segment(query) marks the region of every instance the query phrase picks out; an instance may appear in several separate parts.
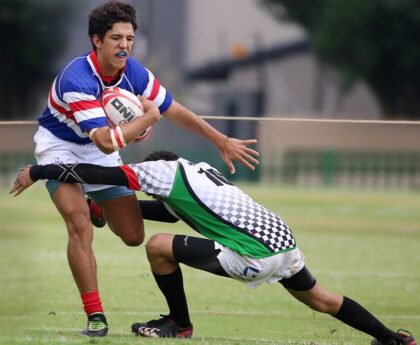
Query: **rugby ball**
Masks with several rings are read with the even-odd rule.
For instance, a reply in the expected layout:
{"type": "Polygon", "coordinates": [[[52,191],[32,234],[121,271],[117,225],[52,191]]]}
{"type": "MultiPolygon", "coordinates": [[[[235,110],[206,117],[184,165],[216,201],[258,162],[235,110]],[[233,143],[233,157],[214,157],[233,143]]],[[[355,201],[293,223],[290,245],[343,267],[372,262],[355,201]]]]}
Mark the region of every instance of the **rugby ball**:
{"type": "MultiPolygon", "coordinates": [[[[140,99],[135,95],[127,90],[116,87],[111,87],[104,90],[101,99],[101,103],[108,120],[110,127],[116,127],[120,125],[131,121],[145,113],[140,99]]],[[[149,127],[141,133],[139,135],[134,141],[136,142],[145,141],[150,136],[152,127],[149,127]]]]}

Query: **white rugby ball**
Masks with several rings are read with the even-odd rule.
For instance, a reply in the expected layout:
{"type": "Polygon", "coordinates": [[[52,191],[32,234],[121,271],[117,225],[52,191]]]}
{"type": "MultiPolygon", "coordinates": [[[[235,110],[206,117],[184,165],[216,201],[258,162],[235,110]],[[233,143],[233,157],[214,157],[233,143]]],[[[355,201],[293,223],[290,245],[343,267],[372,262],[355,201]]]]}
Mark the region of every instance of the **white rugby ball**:
{"type": "MultiPolygon", "coordinates": [[[[116,87],[112,87],[104,90],[101,99],[101,103],[107,117],[110,127],[116,127],[122,124],[129,122],[145,113],[141,102],[137,96],[127,90],[116,87]]],[[[139,135],[134,141],[136,142],[145,141],[151,134],[152,127],[149,127],[141,133],[139,135]]]]}

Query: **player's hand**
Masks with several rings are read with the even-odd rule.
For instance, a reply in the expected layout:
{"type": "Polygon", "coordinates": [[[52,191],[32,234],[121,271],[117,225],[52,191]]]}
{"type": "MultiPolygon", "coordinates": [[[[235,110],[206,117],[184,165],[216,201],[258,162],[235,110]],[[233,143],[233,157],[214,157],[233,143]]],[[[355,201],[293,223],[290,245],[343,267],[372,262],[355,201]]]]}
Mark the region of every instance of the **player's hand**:
{"type": "Polygon", "coordinates": [[[31,185],[35,182],[31,180],[29,172],[31,165],[27,165],[20,169],[12,187],[8,194],[10,194],[15,197],[22,193],[24,190],[31,186],[31,185]]]}
{"type": "Polygon", "coordinates": [[[228,167],[230,173],[233,174],[235,173],[235,169],[233,163],[234,160],[236,160],[247,168],[251,170],[255,170],[255,165],[259,165],[259,162],[254,156],[258,157],[260,153],[246,146],[256,144],[257,140],[253,139],[247,140],[241,140],[234,138],[226,138],[221,147],[220,148],[220,152],[223,160],[228,167]]]}
{"type": "Polygon", "coordinates": [[[154,102],[149,100],[146,98],[142,96],[139,96],[140,101],[141,100],[143,107],[143,108],[145,115],[148,114],[153,118],[154,118],[156,122],[160,120],[160,113],[159,109],[154,102]]]}

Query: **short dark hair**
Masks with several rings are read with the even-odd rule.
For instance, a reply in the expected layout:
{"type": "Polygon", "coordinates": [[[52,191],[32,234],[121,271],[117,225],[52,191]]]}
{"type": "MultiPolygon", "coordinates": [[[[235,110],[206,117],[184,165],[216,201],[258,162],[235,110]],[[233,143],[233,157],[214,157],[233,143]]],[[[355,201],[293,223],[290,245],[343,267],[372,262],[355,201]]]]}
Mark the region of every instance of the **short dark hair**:
{"type": "Polygon", "coordinates": [[[98,35],[102,41],[107,31],[110,30],[115,23],[131,23],[135,32],[137,28],[136,17],[136,11],[134,7],[130,4],[112,0],[111,0],[93,9],[89,16],[89,26],[88,33],[93,45],[92,39],[94,34],[98,35]]]}
{"type": "Polygon", "coordinates": [[[179,156],[176,154],[170,151],[167,151],[162,150],[158,151],[155,151],[152,153],[146,156],[143,162],[150,161],[164,160],[167,161],[175,161],[179,159],[179,156]]]}

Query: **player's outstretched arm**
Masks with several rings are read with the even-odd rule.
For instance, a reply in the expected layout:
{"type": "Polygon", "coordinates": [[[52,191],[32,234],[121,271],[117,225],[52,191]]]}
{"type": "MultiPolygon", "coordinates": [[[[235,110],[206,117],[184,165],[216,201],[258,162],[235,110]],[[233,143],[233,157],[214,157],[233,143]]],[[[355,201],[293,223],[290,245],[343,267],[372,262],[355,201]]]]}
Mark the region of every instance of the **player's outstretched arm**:
{"type": "Polygon", "coordinates": [[[57,164],[26,166],[20,170],[10,192],[14,196],[18,195],[35,182],[41,179],[55,180],[68,183],[98,184],[117,185],[124,186],[138,191],[140,187],[134,171],[128,166],[105,167],[98,165],[83,163],[76,163],[74,164],[57,164]]]}
{"type": "Polygon", "coordinates": [[[248,146],[256,143],[257,141],[253,139],[249,140],[241,140],[234,138],[229,138],[225,135],[221,133],[204,120],[191,111],[175,101],[172,104],[169,108],[163,115],[175,124],[183,128],[198,134],[212,142],[219,150],[223,160],[227,165],[231,174],[235,173],[233,161],[237,161],[249,169],[254,170],[255,166],[259,163],[256,158],[259,154],[258,152],[248,147],[248,146]]]}

